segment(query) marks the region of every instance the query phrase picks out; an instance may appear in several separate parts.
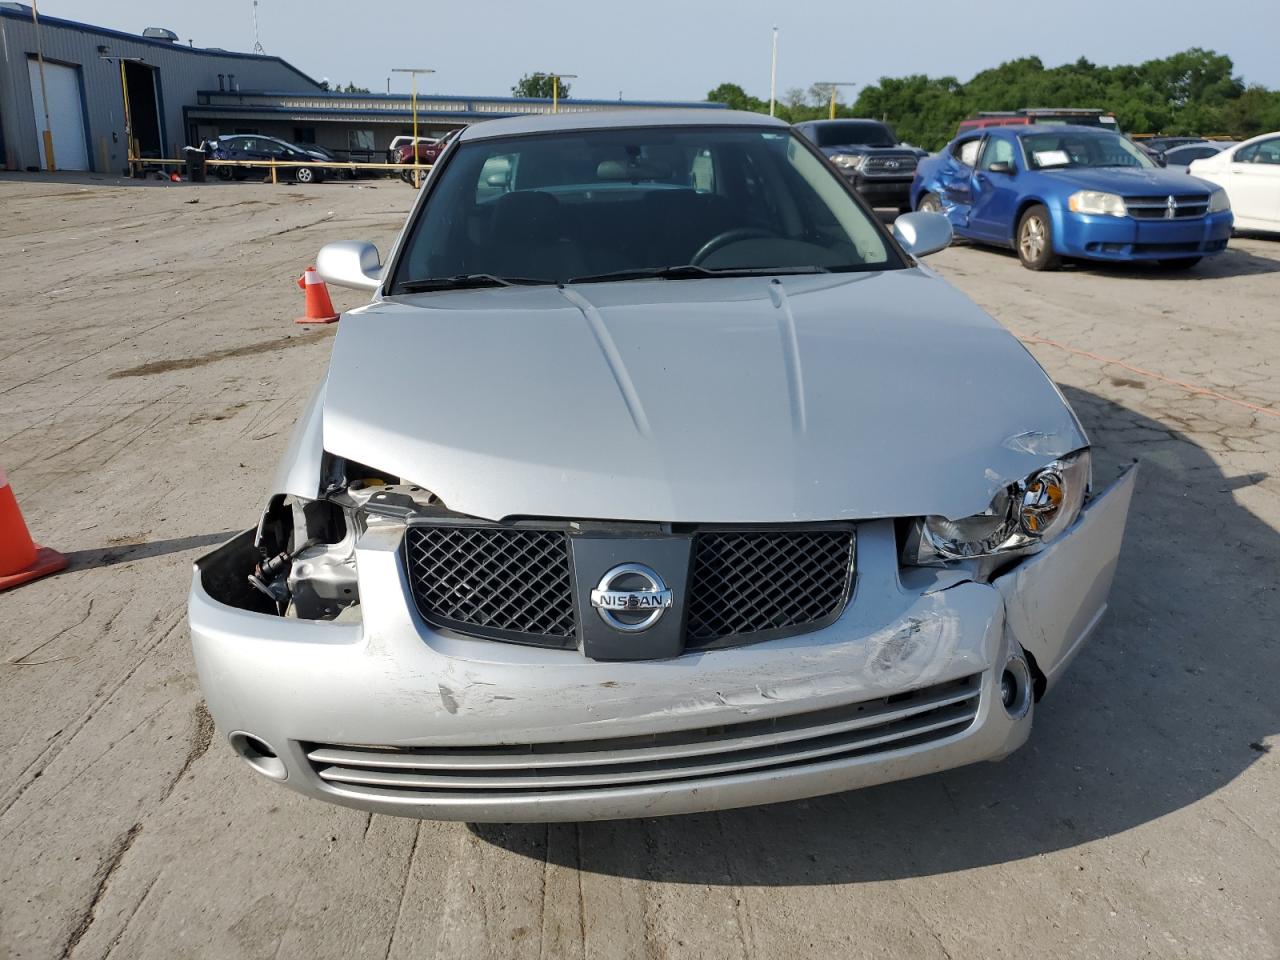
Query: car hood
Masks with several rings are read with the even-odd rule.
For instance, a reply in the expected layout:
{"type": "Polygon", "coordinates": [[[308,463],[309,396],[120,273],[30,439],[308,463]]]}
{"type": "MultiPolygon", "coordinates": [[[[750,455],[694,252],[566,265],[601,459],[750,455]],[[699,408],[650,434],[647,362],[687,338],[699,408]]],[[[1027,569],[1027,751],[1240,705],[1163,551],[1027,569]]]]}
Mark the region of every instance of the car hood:
{"type": "Polygon", "coordinates": [[[931,272],[917,268],[869,273],[791,277],[627,282],[432,293],[377,301],[344,316],[336,338],[324,394],[322,428],[324,449],[433,490],[454,511],[491,519],[521,515],[679,522],[786,522],[938,514],[955,518],[983,511],[998,489],[1088,442],[1073,414],[1040,367],[1010,334],[931,272]]]}
{"type": "Polygon", "coordinates": [[[1097,190],[1125,195],[1166,194],[1190,195],[1210,192],[1211,187],[1189,180],[1185,172],[1165,169],[1117,168],[1067,168],[1056,170],[1041,170],[1036,173],[1056,183],[1075,189],[1097,190]]]}

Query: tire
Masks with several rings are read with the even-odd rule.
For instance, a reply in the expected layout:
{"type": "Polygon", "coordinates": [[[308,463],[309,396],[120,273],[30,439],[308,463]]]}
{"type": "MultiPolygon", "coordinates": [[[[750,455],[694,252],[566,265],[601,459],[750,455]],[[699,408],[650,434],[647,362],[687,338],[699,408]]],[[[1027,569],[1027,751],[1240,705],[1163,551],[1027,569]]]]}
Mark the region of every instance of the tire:
{"type": "Polygon", "coordinates": [[[220,165],[215,168],[215,174],[218,179],[224,181],[230,181],[233,179],[234,171],[233,167],[223,166],[220,165]]]}
{"type": "Polygon", "coordinates": [[[1166,271],[1182,271],[1192,269],[1200,262],[1202,258],[1197,256],[1184,258],[1164,259],[1156,261],[1156,264],[1159,269],[1166,271]]]}
{"type": "Polygon", "coordinates": [[[941,201],[937,194],[930,192],[926,192],[919,199],[916,209],[921,212],[943,213],[941,201]]]}
{"type": "Polygon", "coordinates": [[[1051,221],[1047,210],[1043,205],[1037,204],[1028,208],[1019,220],[1015,242],[1017,253],[1022,264],[1026,268],[1035,271],[1056,270],[1061,264],[1061,258],[1053,253],[1051,221]]]}
{"type": "Polygon", "coordinates": [[[314,169],[307,167],[298,167],[294,173],[294,181],[300,184],[309,184],[313,182],[318,182],[314,169]]]}

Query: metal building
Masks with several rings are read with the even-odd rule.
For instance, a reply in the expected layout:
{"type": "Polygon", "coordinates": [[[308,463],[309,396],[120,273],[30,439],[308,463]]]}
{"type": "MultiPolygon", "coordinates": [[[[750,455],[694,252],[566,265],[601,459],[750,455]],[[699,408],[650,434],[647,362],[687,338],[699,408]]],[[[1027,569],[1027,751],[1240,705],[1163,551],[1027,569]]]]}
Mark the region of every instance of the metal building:
{"type": "MultiPolygon", "coordinates": [[[[242,87],[237,91],[200,91],[196,102],[183,111],[192,143],[231,134],[260,134],[298,143],[314,143],[327,148],[343,159],[383,161],[392,138],[413,133],[415,104],[408,94],[291,93],[250,91],[242,87]]],[[[551,99],[479,96],[419,94],[416,99],[417,128],[420,136],[439,137],[453,129],[486,119],[553,112],[551,99]]],[[[560,99],[558,112],[656,108],[723,109],[724,103],[675,101],[598,100],[560,99]]]]}
{"type": "Polygon", "coordinates": [[[301,93],[320,92],[320,84],[279,57],[191,47],[166,30],[150,27],[145,37],[48,16],[39,16],[39,38],[30,6],[0,1],[0,165],[11,170],[47,168],[44,130],[50,130],[56,167],[60,170],[125,171],[128,159],[125,113],[127,103],[137,157],[175,157],[192,138],[184,125],[184,109],[198,102],[198,91],[273,90],[301,93]]]}

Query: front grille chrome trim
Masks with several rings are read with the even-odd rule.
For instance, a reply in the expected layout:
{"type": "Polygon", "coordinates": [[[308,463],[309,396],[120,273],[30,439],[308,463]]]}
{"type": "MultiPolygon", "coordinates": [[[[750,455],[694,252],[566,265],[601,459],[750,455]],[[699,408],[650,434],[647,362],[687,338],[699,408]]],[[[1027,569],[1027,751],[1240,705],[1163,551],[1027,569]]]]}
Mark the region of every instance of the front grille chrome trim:
{"type": "Polygon", "coordinates": [[[477,748],[389,748],[304,745],[313,773],[333,789],[388,791],[396,795],[491,796],[498,794],[603,789],[702,778],[712,778],[859,757],[944,739],[967,730],[979,715],[981,674],[900,695],[787,717],[645,737],[477,748]],[[633,745],[654,738],[680,741],[666,746],[633,745]],[[840,711],[849,716],[847,721],[832,720],[840,711]]]}

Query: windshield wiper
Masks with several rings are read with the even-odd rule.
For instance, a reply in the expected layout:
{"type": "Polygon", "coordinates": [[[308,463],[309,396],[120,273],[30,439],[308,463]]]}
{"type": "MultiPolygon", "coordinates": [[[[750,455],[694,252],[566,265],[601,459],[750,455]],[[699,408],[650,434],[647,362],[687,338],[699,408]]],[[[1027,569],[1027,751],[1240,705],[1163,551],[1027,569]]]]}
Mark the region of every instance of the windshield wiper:
{"type": "Polygon", "coordinates": [[[761,268],[708,268],[692,264],[676,266],[637,268],[571,278],[566,282],[574,284],[654,278],[675,280],[711,277],[737,277],[797,274],[829,273],[829,268],[817,266],[804,266],[761,268]]]}
{"type": "Polygon", "coordinates": [[[445,277],[412,279],[399,283],[399,289],[408,293],[442,290],[470,289],[488,287],[501,287],[517,285],[529,285],[548,284],[554,282],[539,279],[512,277],[502,277],[487,273],[473,273],[445,277]]]}

